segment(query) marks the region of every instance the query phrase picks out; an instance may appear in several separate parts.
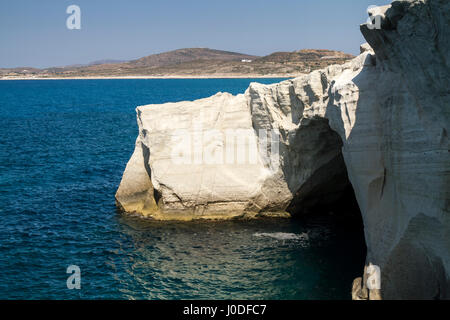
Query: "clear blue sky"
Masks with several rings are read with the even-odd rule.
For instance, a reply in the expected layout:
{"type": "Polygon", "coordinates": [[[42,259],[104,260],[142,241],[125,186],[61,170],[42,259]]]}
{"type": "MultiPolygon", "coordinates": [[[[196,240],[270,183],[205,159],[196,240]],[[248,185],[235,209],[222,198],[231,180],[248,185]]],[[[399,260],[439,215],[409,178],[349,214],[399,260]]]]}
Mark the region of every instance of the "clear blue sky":
{"type": "Polygon", "coordinates": [[[366,9],[370,5],[387,5],[391,0],[219,0],[38,0],[0,0],[0,67],[15,67],[20,66],[39,67],[58,66],[83,63],[104,59],[114,59],[127,60],[174,49],[192,47],[204,47],[260,55],[264,55],[277,51],[292,51],[306,48],[333,49],[355,54],[359,53],[359,45],[364,42],[358,26],[367,19],[366,9]],[[67,30],[66,25],[66,7],[76,3],[81,9],[81,30],[67,30]]]}

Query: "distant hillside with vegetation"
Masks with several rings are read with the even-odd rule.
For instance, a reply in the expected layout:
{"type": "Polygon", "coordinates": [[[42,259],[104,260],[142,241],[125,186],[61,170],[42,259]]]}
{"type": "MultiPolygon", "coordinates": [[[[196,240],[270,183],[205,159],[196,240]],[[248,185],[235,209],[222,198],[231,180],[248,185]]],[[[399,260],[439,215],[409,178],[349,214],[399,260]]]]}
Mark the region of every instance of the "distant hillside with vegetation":
{"type": "Polygon", "coordinates": [[[202,77],[221,77],[268,76],[291,77],[325,67],[331,64],[341,64],[352,58],[352,55],[332,50],[319,50],[309,49],[290,52],[276,52],[263,57],[205,48],[186,48],[147,56],[136,60],[126,61],[104,60],[82,65],[75,65],[63,67],[56,67],[41,69],[24,67],[20,68],[0,69],[0,77],[5,78],[67,78],[100,77],[202,77]]]}

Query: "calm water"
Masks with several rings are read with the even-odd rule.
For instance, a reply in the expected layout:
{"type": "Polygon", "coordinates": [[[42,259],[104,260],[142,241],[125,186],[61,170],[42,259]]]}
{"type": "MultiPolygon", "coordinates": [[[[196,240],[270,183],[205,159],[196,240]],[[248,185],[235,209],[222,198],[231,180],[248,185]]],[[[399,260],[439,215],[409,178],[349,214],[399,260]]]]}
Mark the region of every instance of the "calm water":
{"type": "MultiPolygon", "coordinates": [[[[0,299],[178,299],[196,298],[259,299],[315,299],[350,298],[351,280],[361,273],[364,256],[361,234],[351,226],[319,218],[314,221],[284,220],[178,223],[158,223],[121,215],[115,208],[114,195],[127,161],[133,151],[137,130],[135,111],[136,105],[195,99],[209,96],[221,90],[237,94],[244,91],[252,79],[218,79],[214,80],[96,80],[0,81],[0,299]],[[81,269],[81,290],[68,290],[66,286],[66,267],[77,264],[81,269]]],[[[275,79],[264,79],[257,82],[269,83],[280,81],[275,79]]]]}

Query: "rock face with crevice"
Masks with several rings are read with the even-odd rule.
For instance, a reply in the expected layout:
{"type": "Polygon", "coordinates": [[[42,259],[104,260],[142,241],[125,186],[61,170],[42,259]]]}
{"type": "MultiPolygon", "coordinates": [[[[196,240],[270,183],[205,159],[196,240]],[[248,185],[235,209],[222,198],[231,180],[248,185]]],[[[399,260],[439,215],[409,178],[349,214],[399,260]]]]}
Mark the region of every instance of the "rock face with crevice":
{"type": "Polygon", "coordinates": [[[146,106],[137,108],[139,131],[135,151],[127,166],[116,197],[118,205],[127,212],[136,212],[159,219],[225,218],[240,216],[279,215],[287,211],[294,213],[313,210],[317,206],[335,202],[351,183],[362,215],[368,252],[363,277],[355,280],[352,290],[353,299],[450,299],[450,154],[448,132],[450,116],[450,3],[446,0],[400,0],[374,10],[371,14],[380,19],[380,28],[365,24],[360,28],[368,43],[361,47],[362,55],[343,65],[336,65],[290,80],[271,85],[252,83],[244,95],[234,96],[222,93],[199,101],[146,106]],[[241,130],[233,145],[256,151],[256,159],[238,162],[223,163],[229,142],[227,133],[241,130]],[[381,290],[367,283],[374,278],[367,272],[372,264],[381,268],[381,290]],[[266,142],[260,132],[276,132],[279,140],[278,147],[266,142]],[[174,160],[179,153],[185,154],[181,159],[174,160]]]}

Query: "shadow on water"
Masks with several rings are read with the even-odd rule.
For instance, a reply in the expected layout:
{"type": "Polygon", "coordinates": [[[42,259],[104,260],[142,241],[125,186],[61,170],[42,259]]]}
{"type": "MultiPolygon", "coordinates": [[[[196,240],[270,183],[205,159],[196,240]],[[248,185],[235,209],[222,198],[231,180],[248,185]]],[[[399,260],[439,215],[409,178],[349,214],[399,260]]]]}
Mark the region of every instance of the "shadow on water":
{"type": "Polygon", "coordinates": [[[349,299],[351,282],[359,273],[364,263],[365,251],[363,235],[358,223],[349,225],[348,220],[332,215],[322,215],[290,219],[274,219],[184,222],[158,222],[119,214],[118,219],[122,234],[121,247],[121,260],[115,262],[116,277],[120,284],[120,290],[124,298],[141,299],[349,299]]]}

